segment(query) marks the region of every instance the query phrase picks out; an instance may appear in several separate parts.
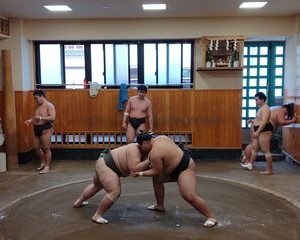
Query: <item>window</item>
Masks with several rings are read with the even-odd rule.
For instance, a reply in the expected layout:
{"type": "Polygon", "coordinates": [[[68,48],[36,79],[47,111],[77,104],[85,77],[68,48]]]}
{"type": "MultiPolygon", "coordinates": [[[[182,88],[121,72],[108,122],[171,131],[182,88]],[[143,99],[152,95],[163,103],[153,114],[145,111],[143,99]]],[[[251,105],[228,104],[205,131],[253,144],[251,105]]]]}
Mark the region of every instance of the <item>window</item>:
{"type": "Polygon", "coordinates": [[[43,87],[83,88],[85,78],[86,80],[113,87],[122,83],[134,85],[139,84],[144,84],[155,87],[167,86],[184,87],[190,88],[193,81],[191,71],[193,64],[193,41],[147,41],[125,42],[73,42],[54,42],[49,43],[41,42],[36,42],[36,64],[37,86],[43,87]]]}
{"type": "Polygon", "coordinates": [[[274,105],[276,98],[282,98],[283,94],[284,74],[284,58],[285,42],[246,42],[244,49],[244,60],[243,81],[242,124],[242,128],[248,128],[247,120],[255,118],[257,108],[255,103],[254,96],[258,91],[263,92],[267,95],[268,103],[270,106],[274,105]]]}

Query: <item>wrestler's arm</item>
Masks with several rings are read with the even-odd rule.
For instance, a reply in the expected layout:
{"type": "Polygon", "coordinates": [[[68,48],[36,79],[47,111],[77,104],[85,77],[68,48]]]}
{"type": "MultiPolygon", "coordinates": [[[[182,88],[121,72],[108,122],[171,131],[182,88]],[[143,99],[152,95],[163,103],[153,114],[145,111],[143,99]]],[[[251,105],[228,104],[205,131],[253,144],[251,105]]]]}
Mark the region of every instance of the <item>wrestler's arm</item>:
{"type": "Polygon", "coordinates": [[[40,117],[40,120],[50,121],[54,121],[56,117],[56,112],[54,107],[53,104],[50,103],[48,106],[48,116],[44,117],[40,117]]]}
{"type": "Polygon", "coordinates": [[[128,168],[131,174],[133,173],[142,171],[147,169],[148,168],[150,163],[148,159],[142,161],[140,153],[135,152],[131,151],[130,150],[127,154],[128,164],[128,168]]]}
{"type": "Polygon", "coordinates": [[[150,157],[151,166],[152,168],[148,170],[136,173],[135,172],[135,176],[143,176],[150,177],[161,174],[163,169],[162,166],[162,161],[161,157],[155,154],[150,154],[149,159],[150,157]]]}
{"type": "Polygon", "coordinates": [[[131,108],[131,103],[132,99],[130,97],[128,101],[129,102],[127,102],[123,117],[123,124],[122,122],[123,126],[125,124],[127,124],[127,119],[129,115],[131,108]]]}
{"type": "Polygon", "coordinates": [[[152,105],[150,101],[149,103],[148,110],[147,112],[149,124],[149,132],[153,132],[153,120],[152,105]]]}

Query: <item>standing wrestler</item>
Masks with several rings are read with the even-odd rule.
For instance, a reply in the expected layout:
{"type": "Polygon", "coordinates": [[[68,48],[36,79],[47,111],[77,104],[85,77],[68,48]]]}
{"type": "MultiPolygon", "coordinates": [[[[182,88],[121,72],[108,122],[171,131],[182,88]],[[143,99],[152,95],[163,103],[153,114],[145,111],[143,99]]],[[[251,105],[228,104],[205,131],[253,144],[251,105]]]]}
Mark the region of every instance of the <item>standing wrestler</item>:
{"type": "Polygon", "coordinates": [[[259,91],[255,96],[255,100],[257,105],[260,109],[257,111],[255,120],[254,120],[252,125],[253,131],[251,142],[252,142],[252,152],[251,157],[249,163],[242,164],[242,167],[248,170],[252,170],[253,166],[253,163],[256,159],[257,153],[260,147],[264,153],[267,163],[267,170],[260,173],[265,175],[269,175],[273,174],[272,165],[272,156],[270,152],[270,143],[272,135],[273,127],[272,123],[270,121],[271,112],[269,107],[266,102],[267,98],[265,94],[259,91]]]}
{"type": "Polygon", "coordinates": [[[111,150],[113,151],[106,150],[101,153],[100,156],[96,162],[95,167],[96,172],[93,179],[93,183],[89,184],[83,191],[73,205],[76,208],[78,208],[88,204],[88,202],[84,202],[93,196],[102,189],[106,191],[106,194],[99,203],[98,207],[96,211],[92,217],[92,220],[97,223],[102,224],[108,223],[107,219],[103,218],[103,214],[108,210],[119,197],[121,193],[121,184],[120,177],[127,177],[132,173],[138,171],[143,171],[149,167],[149,161],[147,158],[147,154],[143,154],[139,149],[139,145],[135,143],[132,143],[115,149],[111,150]]]}
{"type": "Polygon", "coordinates": [[[38,89],[33,92],[33,95],[37,105],[35,109],[34,116],[24,122],[29,127],[32,123],[34,127],[34,145],[35,151],[37,156],[40,161],[40,165],[37,169],[41,175],[49,172],[49,167],[52,155],[50,149],[51,141],[51,137],[53,130],[53,121],[55,120],[56,114],[54,105],[47,100],[43,91],[38,89]]]}
{"type": "Polygon", "coordinates": [[[138,88],[138,94],[135,96],[129,98],[126,108],[124,113],[122,126],[126,131],[126,135],[127,143],[132,143],[134,140],[139,130],[144,130],[145,132],[145,128],[146,118],[148,118],[149,126],[149,132],[153,132],[153,124],[152,105],[151,103],[146,96],[147,92],[147,87],[143,85],[139,85],[138,88]]]}
{"type": "MultiPolygon", "coordinates": [[[[271,114],[270,117],[270,121],[273,127],[273,133],[275,133],[279,126],[289,125],[290,124],[295,123],[297,119],[295,113],[291,111],[291,109],[290,105],[286,104],[281,107],[280,106],[276,106],[270,107],[271,114]]],[[[252,145],[253,139],[247,146],[244,151],[244,155],[242,158],[242,163],[249,163],[251,156],[252,149],[252,145]]],[[[250,130],[250,137],[251,137],[253,133],[253,129],[251,125],[250,130]]],[[[253,124],[253,120],[248,120],[248,123],[252,125],[253,124]]]]}
{"type": "Polygon", "coordinates": [[[197,210],[207,218],[204,224],[205,227],[212,227],[216,225],[217,219],[211,211],[205,201],[197,195],[196,190],[195,164],[191,156],[191,152],[183,147],[176,145],[168,136],[159,136],[153,139],[151,134],[145,133],[140,133],[137,137],[137,141],[142,151],[149,154],[149,158],[151,166],[151,169],[133,173],[132,176],[136,177],[140,176],[153,177],[153,184],[156,201],[155,205],[148,207],[148,209],[153,210],[164,211],[164,191],[165,193],[164,183],[169,182],[177,182],[181,196],[197,210]]]}

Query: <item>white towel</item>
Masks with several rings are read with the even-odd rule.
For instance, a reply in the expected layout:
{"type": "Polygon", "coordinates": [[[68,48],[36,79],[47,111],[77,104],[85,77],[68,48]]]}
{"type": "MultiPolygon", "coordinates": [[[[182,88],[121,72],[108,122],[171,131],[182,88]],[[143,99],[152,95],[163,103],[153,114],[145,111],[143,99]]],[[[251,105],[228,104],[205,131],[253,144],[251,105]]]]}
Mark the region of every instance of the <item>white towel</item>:
{"type": "Polygon", "coordinates": [[[100,84],[96,82],[92,82],[90,85],[90,87],[89,91],[90,97],[95,97],[98,95],[100,88],[101,90],[101,86],[100,84]]]}

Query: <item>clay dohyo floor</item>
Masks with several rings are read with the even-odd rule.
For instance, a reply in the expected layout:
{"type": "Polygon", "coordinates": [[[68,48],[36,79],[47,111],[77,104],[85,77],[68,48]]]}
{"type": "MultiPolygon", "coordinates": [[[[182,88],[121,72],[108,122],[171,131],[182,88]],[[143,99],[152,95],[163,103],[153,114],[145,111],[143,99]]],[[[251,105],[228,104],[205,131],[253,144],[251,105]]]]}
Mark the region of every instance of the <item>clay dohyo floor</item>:
{"type": "MultiPolygon", "coordinates": [[[[99,225],[91,221],[91,217],[96,209],[98,202],[105,193],[101,192],[91,198],[88,206],[78,209],[72,207],[73,202],[83,189],[90,181],[85,177],[92,175],[93,163],[85,161],[82,163],[69,161],[55,164],[51,173],[44,176],[40,176],[34,173],[31,165],[27,166],[22,170],[0,174],[0,180],[7,181],[11,178],[24,178],[17,183],[15,179],[12,184],[18,184],[18,188],[33,186],[30,194],[19,194],[18,201],[8,203],[0,212],[0,239],[111,239],[252,239],[284,239],[295,240],[300,239],[300,209],[288,202],[269,193],[242,184],[206,177],[199,172],[197,176],[197,191],[207,202],[218,218],[219,224],[214,229],[207,229],[202,226],[206,219],[181,198],[176,183],[166,183],[166,196],[165,203],[167,212],[161,213],[147,210],[147,206],[154,203],[154,197],[151,178],[130,178],[122,179],[122,194],[120,198],[115,204],[105,215],[110,224],[99,225]],[[56,183],[49,187],[42,189],[43,184],[50,181],[56,183]],[[70,169],[64,170],[58,167],[66,167],[72,165],[73,173],[70,169]],[[81,179],[76,179],[76,175],[81,176],[81,179]],[[39,187],[41,191],[33,191],[39,187]]],[[[234,169],[239,175],[243,174],[246,178],[257,173],[244,171],[238,168],[234,169]]],[[[0,186],[1,198],[6,198],[3,194],[7,191],[9,197],[9,190],[4,188],[3,181],[0,186]]],[[[209,167],[204,163],[197,163],[208,169],[214,167],[208,162],[209,167]]],[[[262,176],[271,182],[273,176],[276,180],[276,175],[272,176],[262,176]]],[[[225,162],[215,162],[215,169],[225,162]]]]}

